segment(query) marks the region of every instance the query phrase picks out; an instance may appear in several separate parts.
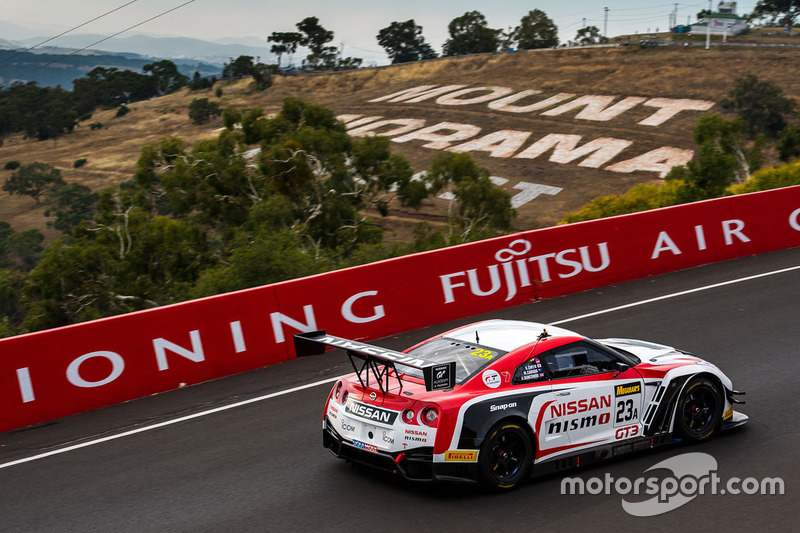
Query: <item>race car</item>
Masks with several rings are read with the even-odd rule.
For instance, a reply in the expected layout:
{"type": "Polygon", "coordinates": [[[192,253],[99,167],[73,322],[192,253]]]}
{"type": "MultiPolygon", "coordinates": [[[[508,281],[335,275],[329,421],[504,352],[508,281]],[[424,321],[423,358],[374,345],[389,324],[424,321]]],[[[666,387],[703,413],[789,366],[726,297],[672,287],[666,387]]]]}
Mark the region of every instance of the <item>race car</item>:
{"type": "Polygon", "coordinates": [[[748,417],[734,410],[732,405],[743,403],[728,377],[714,365],[684,351],[654,343],[628,339],[593,340],[569,330],[538,323],[507,320],[487,320],[448,331],[400,352],[316,331],[293,336],[298,357],[324,353],[327,346],[345,350],[356,372],[335,382],[325,404],[322,423],[323,443],[335,456],[399,474],[409,480],[481,482],[494,490],[512,489],[532,475],[548,473],[678,441],[702,441],[720,431],[746,424],[748,417]]]}

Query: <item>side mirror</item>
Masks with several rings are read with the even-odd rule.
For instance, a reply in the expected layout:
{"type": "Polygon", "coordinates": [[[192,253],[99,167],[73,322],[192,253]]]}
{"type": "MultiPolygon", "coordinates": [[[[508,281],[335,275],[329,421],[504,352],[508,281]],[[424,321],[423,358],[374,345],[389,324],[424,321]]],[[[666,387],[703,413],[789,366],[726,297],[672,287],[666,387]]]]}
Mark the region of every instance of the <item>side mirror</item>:
{"type": "Polygon", "coordinates": [[[628,364],[620,361],[615,362],[617,371],[614,376],[615,377],[629,369],[631,367],[628,364]]]}

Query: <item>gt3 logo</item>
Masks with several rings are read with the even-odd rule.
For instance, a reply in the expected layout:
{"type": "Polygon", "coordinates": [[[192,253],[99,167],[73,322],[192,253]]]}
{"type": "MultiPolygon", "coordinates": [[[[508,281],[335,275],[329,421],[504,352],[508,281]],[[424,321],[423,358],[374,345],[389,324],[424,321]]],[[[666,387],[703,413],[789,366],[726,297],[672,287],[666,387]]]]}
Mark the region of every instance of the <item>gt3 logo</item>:
{"type": "Polygon", "coordinates": [[[639,429],[638,425],[632,425],[634,426],[629,426],[617,429],[615,433],[615,438],[616,440],[632,437],[638,435],[639,429]]]}

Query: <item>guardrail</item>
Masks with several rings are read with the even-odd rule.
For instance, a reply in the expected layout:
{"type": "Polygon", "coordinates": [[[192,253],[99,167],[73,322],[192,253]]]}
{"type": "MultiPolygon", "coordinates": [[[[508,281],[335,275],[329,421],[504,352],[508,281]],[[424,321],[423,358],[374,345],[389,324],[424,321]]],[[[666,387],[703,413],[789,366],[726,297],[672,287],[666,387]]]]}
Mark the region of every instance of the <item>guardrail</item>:
{"type": "Polygon", "coordinates": [[[606,285],[773,250],[800,246],[800,186],[700,202],[611,218],[541,229],[365,265],[242,291],[0,340],[0,431],[5,431],[293,359],[291,336],[294,332],[324,329],[333,334],[356,339],[377,338],[451,320],[606,285]]]}

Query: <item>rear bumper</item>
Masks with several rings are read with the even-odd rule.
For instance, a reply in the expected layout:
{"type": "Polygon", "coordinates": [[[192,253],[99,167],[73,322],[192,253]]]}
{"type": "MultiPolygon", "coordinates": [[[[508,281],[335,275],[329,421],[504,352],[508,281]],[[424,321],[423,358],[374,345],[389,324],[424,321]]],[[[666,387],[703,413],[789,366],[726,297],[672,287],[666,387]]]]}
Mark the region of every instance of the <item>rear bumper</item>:
{"type": "Polygon", "coordinates": [[[345,439],[326,421],[323,430],[323,447],[328,448],[334,456],[398,475],[408,480],[421,482],[442,481],[450,481],[476,483],[478,479],[478,470],[476,464],[455,464],[433,463],[433,447],[419,447],[397,452],[371,451],[357,447],[352,442],[345,439]]]}

